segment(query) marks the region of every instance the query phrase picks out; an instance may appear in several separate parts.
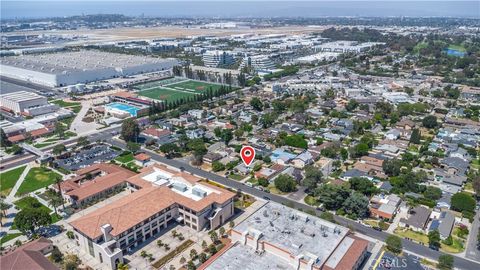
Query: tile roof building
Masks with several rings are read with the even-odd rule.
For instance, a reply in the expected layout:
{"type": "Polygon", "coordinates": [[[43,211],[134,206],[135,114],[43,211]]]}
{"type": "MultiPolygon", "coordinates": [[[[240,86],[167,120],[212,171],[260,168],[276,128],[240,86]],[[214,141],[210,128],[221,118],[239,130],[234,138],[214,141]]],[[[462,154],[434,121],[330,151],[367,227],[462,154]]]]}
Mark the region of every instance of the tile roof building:
{"type": "Polygon", "coordinates": [[[49,261],[45,256],[53,250],[53,246],[51,241],[43,237],[23,245],[13,251],[8,253],[5,255],[0,257],[0,269],[5,270],[23,270],[27,269],[32,270],[58,270],[59,268],[49,261]]]}
{"type": "Polygon", "coordinates": [[[123,180],[127,187],[133,193],[111,203],[69,223],[74,229],[75,238],[79,246],[109,268],[115,269],[118,264],[123,262],[123,255],[129,252],[135,247],[150,238],[154,237],[165,230],[170,223],[176,222],[181,223],[198,231],[208,228],[212,229],[221,225],[233,215],[233,201],[235,194],[231,192],[209,184],[192,175],[167,166],[156,164],[142,169],[141,172],[123,180]]]}

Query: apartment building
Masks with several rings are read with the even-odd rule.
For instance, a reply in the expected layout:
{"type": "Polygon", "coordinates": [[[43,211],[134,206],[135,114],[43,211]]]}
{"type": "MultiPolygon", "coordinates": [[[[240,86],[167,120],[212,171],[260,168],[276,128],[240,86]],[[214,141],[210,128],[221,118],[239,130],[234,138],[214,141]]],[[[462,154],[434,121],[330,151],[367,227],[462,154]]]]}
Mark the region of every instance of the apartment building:
{"type": "Polygon", "coordinates": [[[75,220],[70,223],[74,230],[76,244],[109,268],[115,269],[118,264],[123,262],[123,256],[131,251],[140,244],[156,236],[165,230],[172,223],[179,223],[198,231],[206,228],[213,229],[223,224],[233,215],[234,209],[233,201],[235,194],[231,192],[209,184],[197,177],[166,166],[156,164],[145,168],[140,173],[125,180],[128,189],[132,191],[131,194],[75,220]]]}

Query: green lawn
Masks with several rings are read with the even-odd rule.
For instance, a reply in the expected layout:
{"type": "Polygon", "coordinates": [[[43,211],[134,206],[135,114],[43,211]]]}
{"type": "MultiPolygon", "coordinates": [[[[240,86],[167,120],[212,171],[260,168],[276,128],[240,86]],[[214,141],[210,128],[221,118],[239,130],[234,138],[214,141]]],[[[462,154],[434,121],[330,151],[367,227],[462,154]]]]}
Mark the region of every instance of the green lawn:
{"type": "Polygon", "coordinates": [[[406,229],[398,228],[394,231],[396,235],[397,235],[404,238],[408,238],[413,240],[417,242],[424,243],[422,244],[428,245],[429,239],[428,241],[428,236],[425,234],[413,231],[409,229],[406,229]]]}
{"type": "Polygon", "coordinates": [[[466,52],[466,51],[465,47],[461,45],[457,45],[453,44],[454,45],[450,45],[449,44],[448,49],[456,50],[462,52],[466,52]]]}
{"type": "Polygon", "coordinates": [[[319,205],[319,203],[315,198],[315,197],[308,195],[307,195],[304,200],[308,205],[317,206],[319,205]]]}
{"type": "Polygon", "coordinates": [[[25,179],[18,190],[16,196],[20,195],[34,191],[41,188],[46,187],[54,183],[56,179],[60,179],[63,177],[47,168],[41,167],[37,167],[31,169],[28,173],[25,179]]]}
{"type": "Polygon", "coordinates": [[[7,234],[1,238],[0,239],[0,245],[2,245],[7,242],[18,237],[22,235],[21,233],[14,233],[10,234],[7,234]]]}
{"type": "MultiPolygon", "coordinates": [[[[26,202],[28,202],[28,200],[33,200],[31,199],[27,199],[30,197],[25,197],[15,202],[14,203],[15,206],[21,210],[22,210],[28,207],[30,205],[26,202]]],[[[51,209],[44,205],[39,202],[36,198],[32,197],[36,203],[40,204],[40,207],[37,207],[47,210],[49,213],[51,210],[51,209]]]]}
{"type": "Polygon", "coordinates": [[[115,158],[115,161],[117,161],[121,163],[127,163],[133,161],[134,157],[132,153],[127,153],[129,154],[121,155],[115,158]]]}
{"type": "Polygon", "coordinates": [[[24,170],[25,170],[26,166],[23,166],[18,168],[4,172],[0,174],[0,195],[4,196],[8,196],[8,195],[15,184],[24,170]]]}
{"type": "Polygon", "coordinates": [[[53,144],[56,142],[46,142],[45,140],[45,142],[34,144],[33,146],[37,148],[42,148],[53,144]]]}
{"type": "Polygon", "coordinates": [[[245,178],[246,176],[241,175],[237,174],[230,174],[228,177],[228,178],[239,181],[245,178]]]}

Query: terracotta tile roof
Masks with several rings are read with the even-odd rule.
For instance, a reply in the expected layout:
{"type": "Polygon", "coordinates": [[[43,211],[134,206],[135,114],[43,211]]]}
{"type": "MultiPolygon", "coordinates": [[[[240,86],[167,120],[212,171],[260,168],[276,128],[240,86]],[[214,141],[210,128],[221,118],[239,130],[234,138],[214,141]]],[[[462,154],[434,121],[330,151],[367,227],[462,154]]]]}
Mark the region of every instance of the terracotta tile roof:
{"type": "Polygon", "coordinates": [[[133,157],[137,160],[141,161],[145,161],[150,160],[151,157],[148,155],[144,153],[140,153],[134,156],[136,157],[133,157]]]}
{"type": "Polygon", "coordinates": [[[24,245],[5,255],[0,258],[0,268],[3,270],[23,270],[27,269],[32,270],[58,270],[58,268],[47,259],[41,251],[46,248],[52,245],[51,241],[43,237],[38,239],[24,245]]]}
{"type": "Polygon", "coordinates": [[[382,167],[383,163],[383,160],[375,158],[375,157],[366,156],[362,156],[361,159],[361,161],[363,161],[368,164],[380,167],[382,167]]]}
{"type": "Polygon", "coordinates": [[[118,92],[114,94],[114,96],[126,98],[132,97],[136,97],[136,94],[132,93],[133,92],[122,91],[120,92],[118,92]]]}
{"type": "Polygon", "coordinates": [[[8,140],[13,143],[19,142],[25,140],[25,136],[22,134],[18,134],[20,135],[16,135],[8,137],[8,140]]]}
{"type": "Polygon", "coordinates": [[[37,137],[42,136],[48,134],[52,132],[53,131],[46,128],[42,128],[40,129],[34,130],[30,132],[31,136],[33,137],[37,137]]]}
{"type": "Polygon", "coordinates": [[[142,133],[147,135],[160,138],[160,137],[169,135],[172,133],[168,130],[164,129],[148,128],[149,129],[145,129],[142,133]]]}
{"type": "Polygon", "coordinates": [[[113,228],[111,234],[115,236],[127,230],[164,209],[177,203],[198,212],[204,209],[214,203],[223,204],[234,197],[235,193],[217,187],[204,182],[200,182],[201,179],[187,173],[174,170],[162,165],[154,164],[156,165],[142,169],[141,173],[128,178],[127,181],[142,187],[140,190],[108,205],[92,212],[70,223],[75,228],[89,237],[93,239],[101,235],[100,226],[106,224],[110,224],[113,228]],[[172,178],[181,178],[192,184],[196,184],[205,186],[214,191],[210,193],[205,197],[197,201],[172,191],[168,186],[154,186],[149,182],[142,179],[142,177],[151,173],[156,168],[163,170],[172,174],[172,178]]]}
{"type": "Polygon", "coordinates": [[[77,201],[81,201],[98,193],[116,186],[122,183],[125,183],[127,179],[136,174],[132,172],[121,171],[117,171],[119,172],[112,173],[104,176],[98,177],[92,180],[80,185],[78,188],[68,192],[66,194],[72,197],[77,201]]]}

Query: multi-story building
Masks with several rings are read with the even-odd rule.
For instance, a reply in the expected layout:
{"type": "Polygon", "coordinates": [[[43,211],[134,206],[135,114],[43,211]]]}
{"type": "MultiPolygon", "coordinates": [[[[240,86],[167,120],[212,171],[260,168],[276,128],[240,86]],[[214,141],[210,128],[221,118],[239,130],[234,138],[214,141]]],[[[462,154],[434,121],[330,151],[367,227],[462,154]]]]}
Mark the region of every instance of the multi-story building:
{"type": "Polygon", "coordinates": [[[22,91],[16,91],[18,92],[9,93],[0,95],[0,105],[2,109],[16,115],[24,115],[33,116],[55,112],[59,108],[58,105],[49,104],[47,98],[32,92],[22,91]]]}
{"type": "Polygon", "coordinates": [[[268,56],[260,55],[257,55],[253,56],[249,56],[244,58],[242,62],[241,67],[247,66],[251,66],[255,71],[265,72],[269,72],[275,69],[275,64],[268,56]]]}
{"type": "Polygon", "coordinates": [[[220,256],[210,260],[198,268],[202,270],[239,269],[288,269],[307,270],[359,269],[367,255],[368,241],[359,238],[351,234],[347,228],[334,224],[318,218],[273,202],[269,202],[232,229],[230,233],[232,243],[220,252],[220,256]]]}
{"type": "Polygon", "coordinates": [[[132,191],[130,195],[109,204],[75,220],[70,223],[74,230],[76,244],[109,268],[115,269],[118,264],[123,262],[124,254],[131,252],[133,248],[164,231],[168,225],[175,222],[183,224],[195,230],[199,231],[205,228],[213,229],[221,225],[233,215],[234,211],[233,201],[235,194],[202,181],[197,177],[175,169],[161,165],[156,164],[142,169],[141,173],[125,180],[128,189],[132,191]]]}
{"type": "Polygon", "coordinates": [[[231,52],[225,51],[220,51],[217,50],[213,51],[208,51],[203,54],[202,58],[205,66],[208,67],[217,67],[228,66],[234,63],[235,61],[234,56],[231,52]]]}

